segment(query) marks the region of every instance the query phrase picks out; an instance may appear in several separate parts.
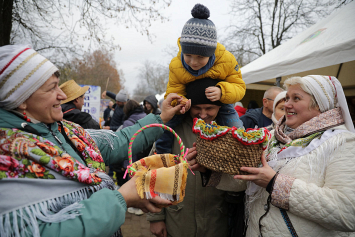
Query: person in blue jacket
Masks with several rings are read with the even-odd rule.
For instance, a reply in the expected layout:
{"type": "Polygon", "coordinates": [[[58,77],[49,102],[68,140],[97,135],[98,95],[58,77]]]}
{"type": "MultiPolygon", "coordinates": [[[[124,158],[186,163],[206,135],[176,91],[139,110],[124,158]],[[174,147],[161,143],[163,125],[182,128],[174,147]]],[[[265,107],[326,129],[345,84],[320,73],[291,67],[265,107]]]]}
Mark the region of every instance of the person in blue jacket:
{"type": "Polygon", "coordinates": [[[244,129],[251,128],[253,129],[256,128],[266,127],[272,124],[272,120],[271,118],[273,111],[273,105],[275,97],[281,92],[285,90],[279,87],[274,86],[266,90],[263,97],[263,107],[254,109],[248,109],[244,115],[240,117],[240,119],[243,123],[244,129]]]}

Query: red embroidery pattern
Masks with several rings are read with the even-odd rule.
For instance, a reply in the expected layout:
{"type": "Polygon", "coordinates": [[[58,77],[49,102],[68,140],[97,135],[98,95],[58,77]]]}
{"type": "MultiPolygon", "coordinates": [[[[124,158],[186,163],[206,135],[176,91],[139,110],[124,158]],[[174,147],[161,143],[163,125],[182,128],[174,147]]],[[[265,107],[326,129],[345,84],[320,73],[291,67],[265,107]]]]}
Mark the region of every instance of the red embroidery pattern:
{"type": "Polygon", "coordinates": [[[152,198],[158,196],[154,193],[154,189],[156,181],[157,171],[155,170],[151,170],[151,179],[149,189],[150,189],[150,193],[152,197],[152,198]]]}
{"type": "Polygon", "coordinates": [[[144,159],[141,159],[140,161],[142,166],[146,167],[146,164],[144,159]]]}

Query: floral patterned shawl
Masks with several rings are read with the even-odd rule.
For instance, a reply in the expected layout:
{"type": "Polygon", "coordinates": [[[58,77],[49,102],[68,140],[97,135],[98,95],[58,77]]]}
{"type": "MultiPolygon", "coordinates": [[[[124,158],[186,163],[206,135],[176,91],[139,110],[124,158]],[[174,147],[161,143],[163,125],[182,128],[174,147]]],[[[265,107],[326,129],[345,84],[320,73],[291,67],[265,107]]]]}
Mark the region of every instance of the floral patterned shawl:
{"type": "Polygon", "coordinates": [[[0,229],[9,234],[20,233],[19,226],[29,226],[33,236],[39,236],[38,219],[44,222],[55,223],[74,218],[80,214],[80,201],[86,199],[94,192],[103,188],[116,189],[115,183],[104,173],[105,165],[100,152],[94,141],[86,131],[80,126],[68,121],[63,121],[58,127],[62,134],[70,140],[73,148],[80,156],[86,165],[82,164],[66,152],[63,148],[40,136],[17,129],[0,128],[0,184],[3,192],[8,193],[0,206],[0,229]],[[8,190],[19,190],[24,195],[11,194],[8,190]],[[16,217],[20,224],[9,221],[16,217]],[[30,217],[29,219],[21,218],[25,215],[30,217]]]}
{"type": "MultiPolygon", "coordinates": [[[[315,138],[320,138],[325,131],[331,128],[339,125],[344,124],[344,121],[341,110],[340,108],[334,108],[319,115],[302,124],[291,132],[286,135],[284,132],[285,126],[285,117],[279,120],[275,128],[275,133],[271,140],[270,140],[266,154],[267,161],[273,160],[277,160],[278,154],[282,152],[286,149],[290,147],[298,147],[299,149],[303,149],[309,145],[315,138]]],[[[293,151],[294,155],[297,151],[293,151]]]]}
{"type": "Polygon", "coordinates": [[[103,172],[105,166],[101,154],[92,138],[87,134],[83,128],[71,122],[65,121],[58,129],[64,129],[65,133],[84,159],[87,167],[82,164],[72,157],[61,148],[50,141],[39,136],[16,129],[8,129],[4,128],[0,129],[0,179],[9,178],[24,178],[29,179],[33,178],[48,179],[56,179],[54,172],[65,177],[85,184],[98,185],[103,181],[98,176],[98,172],[103,172]],[[94,167],[93,171],[89,170],[94,167]]]}

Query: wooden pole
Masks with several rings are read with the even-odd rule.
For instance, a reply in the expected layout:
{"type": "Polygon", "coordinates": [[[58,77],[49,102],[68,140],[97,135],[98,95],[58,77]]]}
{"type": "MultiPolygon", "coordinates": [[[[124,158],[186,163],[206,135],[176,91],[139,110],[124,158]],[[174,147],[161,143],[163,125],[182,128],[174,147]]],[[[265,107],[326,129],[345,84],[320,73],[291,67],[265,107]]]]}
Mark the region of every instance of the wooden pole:
{"type": "Polygon", "coordinates": [[[109,77],[108,77],[106,85],[106,87],[105,91],[107,91],[108,84],[109,80],[109,77]]]}

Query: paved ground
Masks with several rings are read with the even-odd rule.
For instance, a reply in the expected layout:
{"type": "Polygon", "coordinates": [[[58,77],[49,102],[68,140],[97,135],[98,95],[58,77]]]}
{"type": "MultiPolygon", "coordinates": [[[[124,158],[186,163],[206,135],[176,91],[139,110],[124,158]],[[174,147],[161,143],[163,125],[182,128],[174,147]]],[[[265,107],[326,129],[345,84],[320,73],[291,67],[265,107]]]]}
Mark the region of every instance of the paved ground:
{"type": "Polygon", "coordinates": [[[146,214],[139,216],[134,215],[136,214],[131,214],[127,212],[126,213],[126,217],[125,222],[121,227],[123,237],[153,237],[155,236],[151,234],[150,229],[150,225],[148,221],[146,219],[146,214]]]}

